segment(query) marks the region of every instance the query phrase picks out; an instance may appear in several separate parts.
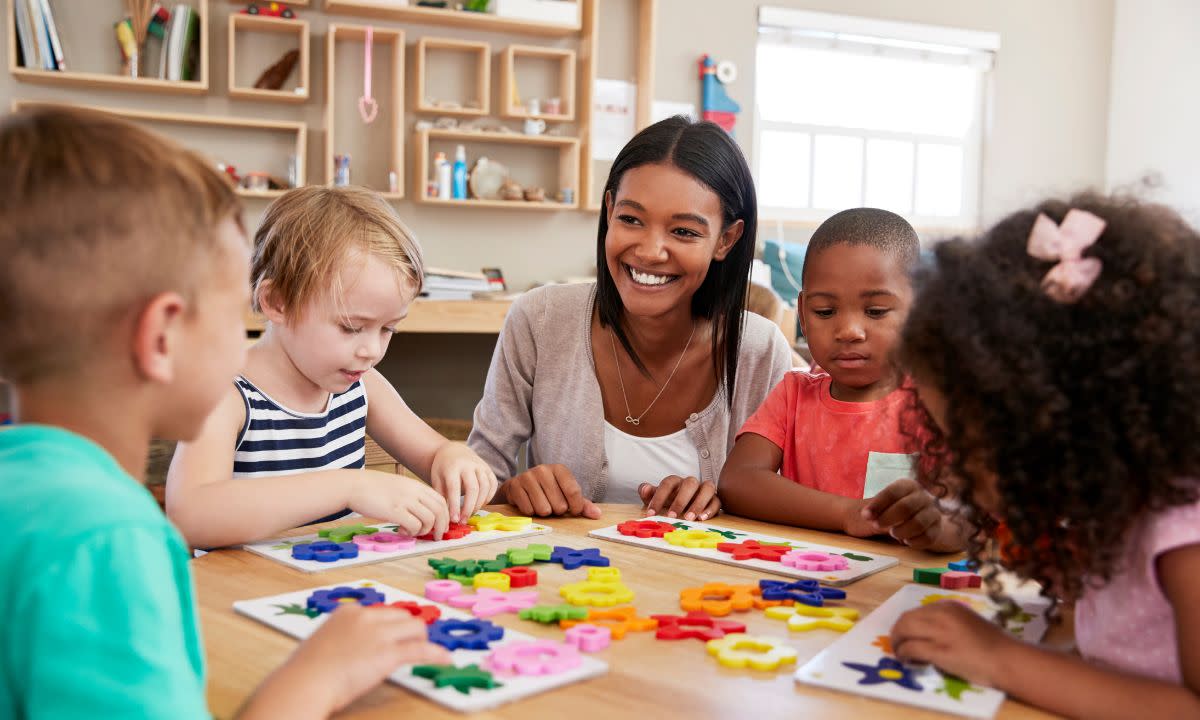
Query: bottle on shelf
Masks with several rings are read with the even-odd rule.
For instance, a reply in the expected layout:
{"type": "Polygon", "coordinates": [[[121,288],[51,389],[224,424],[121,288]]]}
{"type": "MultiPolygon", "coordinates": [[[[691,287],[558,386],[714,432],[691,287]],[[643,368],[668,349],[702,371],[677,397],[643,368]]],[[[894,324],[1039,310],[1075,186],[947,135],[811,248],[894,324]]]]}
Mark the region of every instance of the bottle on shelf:
{"type": "Polygon", "coordinates": [[[451,199],[452,194],[451,181],[451,167],[444,152],[436,152],[434,159],[434,171],[435,177],[434,181],[435,191],[430,195],[445,200],[451,199]]]}
{"type": "Polygon", "coordinates": [[[456,149],[456,159],[453,166],[453,193],[452,195],[454,199],[467,199],[467,172],[465,147],[459,144],[456,149]]]}

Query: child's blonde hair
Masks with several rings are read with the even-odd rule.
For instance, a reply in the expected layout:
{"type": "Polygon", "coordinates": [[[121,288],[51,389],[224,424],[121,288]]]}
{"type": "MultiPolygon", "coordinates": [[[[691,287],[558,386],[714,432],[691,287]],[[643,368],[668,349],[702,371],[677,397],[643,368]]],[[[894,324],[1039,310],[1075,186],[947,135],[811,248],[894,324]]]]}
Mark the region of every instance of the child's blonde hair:
{"type": "Polygon", "coordinates": [[[261,311],[259,292],[265,282],[270,282],[269,291],[291,316],[301,316],[310,301],[326,292],[339,293],[335,286],[339,271],[353,250],[364,252],[384,260],[419,293],[423,284],[423,265],[419,243],[391,206],[378,194],[362,187],[309,186],[289,191],[269,206],[256,233],[251,275],[254,288],[254,310],[261,311]]]}
{"type": "Polygon", "coordinates": [[[191,297],[204,276],[203,270],[219,247],[217,227],[228,218],[240,224],[241,205],[228,181],[205,160],[168,139],[109,114],[64,106],[46,106],[12,114],[0,123],[0,289],[0,375],[19,386],[79,369],[114,334],[133,308],[159,293],[173,291],[191,297]]]}

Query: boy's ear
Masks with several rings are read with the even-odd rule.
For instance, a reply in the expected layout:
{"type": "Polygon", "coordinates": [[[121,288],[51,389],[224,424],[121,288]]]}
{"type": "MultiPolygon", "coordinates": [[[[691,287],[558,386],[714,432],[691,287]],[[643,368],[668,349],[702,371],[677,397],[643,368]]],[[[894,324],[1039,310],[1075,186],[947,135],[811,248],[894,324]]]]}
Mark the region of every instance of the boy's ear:
{"type": "Polygon", "coordinates": [[[718,240],[717,246],[714,253],[714,260],[723,261],[741,238],[744,231],[744,221],[739,219],[724,230],[718,240]]]}
{"type": "Polygon", "coordinates": [[[275,325],[285,324],[285,309],[271,280],[267,279],[260,282],[255,290],[257,303],[263,315],[275,325]]]}
{"type": "Polygon", "coordinates": [[[143,379],[164,384],[172,383],[187,307],[186,301],[178,293],[166,292],[155,296],[146,304],[135,319],[133,332],[132,347],[135,369],[143,379]]]}
{"type": "Polygon", "coordinates": [[[797,301],[797,317],[801,332],[802,335],[806,338],[808,337],[807,324],[807,315],[804,308],[805,297],[802,289],[798,294],[797,301]]]}

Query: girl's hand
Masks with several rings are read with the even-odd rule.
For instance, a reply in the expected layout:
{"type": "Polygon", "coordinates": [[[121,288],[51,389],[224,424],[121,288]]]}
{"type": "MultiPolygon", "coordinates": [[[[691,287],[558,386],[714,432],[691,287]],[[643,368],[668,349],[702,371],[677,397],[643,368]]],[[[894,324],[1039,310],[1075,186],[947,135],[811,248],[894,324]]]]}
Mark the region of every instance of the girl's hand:
{"type": "Polygon", "coordinates": [[[905,613],[898,620],[891,631],[891,644],[897,658],[905,662],[931,663],[941,670],[978,684],[994,686],[996,679],[1003,674],[1002,652],[1021,643],[996,625],[985,619],[962,603],[950,600],[943,600],[905,613]]]}
{"type": "Polygon", "coordinates": [[[446,501],[437,491],[419,480],[377,471],[363,470],[356,476],[347,505],[353,510],[365,516],[396,524],[398,532],[415,537],[433,532],[436,537],[441,537],[446,531],[449,521],[446,501]]]}
{"type": "Polygon", "coordinates": [[[571,472],[564,465],[538,465],[504,482],[501,487],[506,500],[524,514],[537,516],[564,515],[581,516],[597,520],[601,515],[600,509],[582,494],[582,490],[571,472]]]}
{"type": "Polygon", "coordinates": [[[493,471],[478,455],[465,445],[447,441],[434,455],[431,470],[431,484],[445,499],[448,507],[450,520],[454,522],[463,522],[491,500],[495,494],[498,483],[493,471]]]}
{"type": "Polygon", "coordinates": [[[944,541],[943,524],[947,519],[938,507],[935,499],[913,479],[902,479],[891,483],[866,503],[862,515],[863,519],[875,523],[879,528],[878,532],[886,532],[898,541],[915,549],[956,550],[955,543],[944,541]]]}
{"type": "Polygon", "coordinates": [[[689,521],[709,519],[719,513],[721,505],[715,484],[710,481],[701,482],[695,477],[668,476],[658,484],[642,483],[638,489],[638,493],[645,505],[644,516],[665,515],[671,518],[681,517],[689,521]]]}
{"type": "Polygon", "coordinates": [[[850,500],[842,517],[842,530],[845,534],[855,537],[865,538],[874,536],[883,532],[882,528],[866,515],[866,508],[869,502],[868,500],[850,500]]]}

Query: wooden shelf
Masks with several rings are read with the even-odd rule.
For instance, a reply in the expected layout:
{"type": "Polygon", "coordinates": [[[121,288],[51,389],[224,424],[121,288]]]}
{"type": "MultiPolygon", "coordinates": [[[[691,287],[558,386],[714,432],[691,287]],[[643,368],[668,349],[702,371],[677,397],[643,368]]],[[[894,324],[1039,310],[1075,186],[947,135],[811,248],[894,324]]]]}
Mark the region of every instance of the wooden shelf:
{"type": "Polygon", "coordinates": [[[326,0],[325,11],[329,13],[464,29],[473,29],[501,33],[509,33],[551,36],[567,36],[580,33],[580,23],[567,24],[543,22],[503,17],[492,14],[413,6],[399,7],[389,0],[326,0]]]}
{"type": "Polygon", "coordinates": [[[576,54],[574,50],[524,45],[511,45],[504,50],[501,60],[501,113],[504,117],[523,119],[537,118],[549,122],[573,122],[575,118],[575,88],[576,54]],[[517,60],[522,57],[559,62],[558,97],[564,109],[561,113],[530,113],[523,98],[518,97],[519,87],[516,75],[517,60]]]}
{"type": "MultiPolygon", "coordinates": [[[[475,117],[488,115],[490,105],[491,51],[489,43],[460,40],[449,38],[421,37],[415,46],[414,91],[413,101],[416,112],[436,114],[446,116],[475,117]],[[443,108],[427,101],[426,90],[426,74],[428,70],[430,51],[442,51],[476,55],[476,68],[475,97],[464,101],[462,107],[455,109],[443,108]],[[465,105],[473,100],[478,106],[471,109],[465,105]]],[[[447,101],[451,98],[440,98],[447,101]]]]}
{"type": "Polygon", "coordinates": [[[253,191],[238,187],[235,192],[239,197],[251,199],[274,199],[280,197],[288,191],[286,190],[253,191]]]}
{"type": "Polygon", "coordinates": [[[17,37],[14,0],[6,0],[7,11],[8,67],[10,75],[20,82],[35,84],[102,90],[118,90],[164,94],[202,95],[209,91],[208,67],[209,63],[208,14],[208,0],[195,0],[200,20],[199,33],[200,42],[199,69],[199,79],[192,81],[171,81],[148,77],[131,77],[118,74],[72,71],[56,71],[18,66],[17,37]]]}
{"type": "MultiPolygon", "coordinates": [[[[399,333],[439,333],[496,334],[500,332],[506,315],[512,304],[513,300],[474,300],[460,301],[428,300],[418,299],[410,304],[408,316],[396,327],[399,333]]],[[[266,328],[262,317],[248,310],[244,315],[248,332],[261,332],[266,328]]]]}
{"type": "MultiPolygon", "coordinates": [[[[307,8],[310,4],[310,0],[280,0],[286,5],[291,8],[307,8]]],[[[230,4],[240,5],[244,8],[248,4],[247,0],[228,0],[230,4]]],[[[258,5],[265,5],[268,3],[263,0],[258,0],[258,5]]]]}
{"type": "MultiPolygon", "coordinates": [[[[376,90],[386,88],[390,96],[390,106],[385,108],[384,103],[379,103],[379,121],[385,114],[388,125],[388,137],[391,147],[386,168],[397,175],[397,192],[391,192],[386,183],[386,174],[376,182],[364,182],[351,167],[351,183],[373,188],[389,200],[402,199],[405,195],[404,159],[405,144],[402,130],[405,112],[404,102],[405,34],[402,30],[372,27],[372,43],[377,50],[384,46],[390,46],[387,63],[378,63],[372,82],[376,90]]],[[[337,147],[338,103],[337,67],[338,43],[343,42],[365,43],[368,27],[359,25],[332,24],[327,28],[326,47],[326,84],[324,161],[325,183],[333,184],[335,177],[334,156],[343,150],[337,147]]],[[[361,54],[358,60],[361,68],[361,54]]]]}
{"type": "Polygon", "coordinates": [[[561,147],[575,146],[579,143],[579,139],[575,137],[544,135],[527,135],[515,132],[511,133],[449,129],[431,129],[418,131],[429,134],[430,139],[457,140],[471,142],[496,142],[510,144],[523,144],[544,146],[561,147]]]}
{"type": "Polygon", "coordinates": [[[574,203],[569,204],[553,201],[512,201],[485,199],[442,199],[427,197],[421,197],[417,202],[434,206],[439,205],[459,207],[485,208],[511,210],[553,211],[578,209],[578,205],[574,203]]]}
{"type": "Polygon", "coordinates": [[[310,97],[310,27],[307,21],[237,13],[232,13],[228,20],[228,91],[231,98],[246,99],[288,103],[305,103],[310,97]],[[239,85],[237,79],[237,35],[239,31],[295,36],[299,53],[297,67],[291,75],[297,77],[297,84],[293,90],[281,89],[277,90],[261,89],[239,85]]]}

